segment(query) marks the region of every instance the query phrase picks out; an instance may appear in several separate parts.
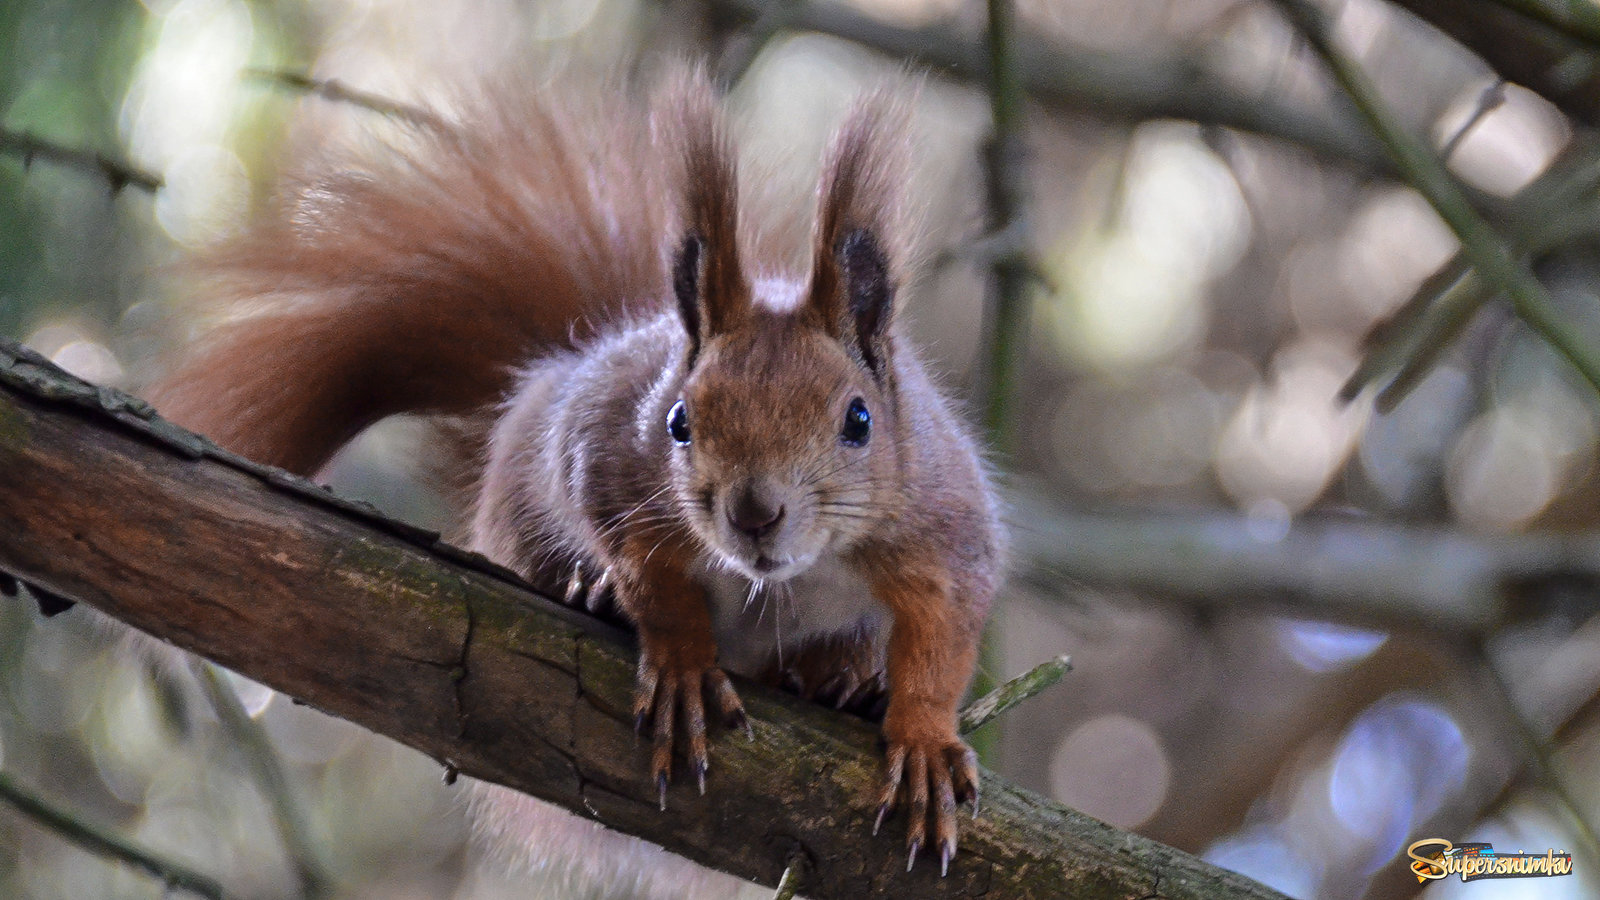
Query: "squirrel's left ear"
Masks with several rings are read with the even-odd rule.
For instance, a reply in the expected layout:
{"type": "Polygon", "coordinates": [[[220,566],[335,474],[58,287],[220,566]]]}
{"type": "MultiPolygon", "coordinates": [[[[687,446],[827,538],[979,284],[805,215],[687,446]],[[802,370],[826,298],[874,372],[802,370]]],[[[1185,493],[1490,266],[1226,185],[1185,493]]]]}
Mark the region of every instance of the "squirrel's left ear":
{"type": "Polygon", "coordinates": [[[681,72],[658,109],[658,129],[675,148],[679,162],[682,194],[680,218],[685,231],[671,258],[672,287],[690,343],[690,361],[710,338],[735,330],[747,319],[751,298],[739,259],[737,173],[733,154],[725,132],[715,92],[702,69],[681,72]]]}
{"type": "Polygon", "coordinates": [[[886,376],[890,356],[889,335],[897,286],[895,230],[901,227],[896,203],[901,177],[901,157],[892,125],[902,117],[883,93],[860,103],[841,126],[826,158],[821,183],[814,247],[814,261],[807,310],[825,330],[839,339],[856,358],[879,378],[886,376]]]}

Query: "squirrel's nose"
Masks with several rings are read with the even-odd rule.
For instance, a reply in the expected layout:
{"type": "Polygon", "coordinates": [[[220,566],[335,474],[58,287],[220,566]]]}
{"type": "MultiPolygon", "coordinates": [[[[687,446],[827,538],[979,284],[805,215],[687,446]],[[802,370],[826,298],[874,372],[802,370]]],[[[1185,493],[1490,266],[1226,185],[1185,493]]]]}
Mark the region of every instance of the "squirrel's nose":
{"type": "Polygon", "coordinates": [[[735,529],[753,539],[759,539],[772,532],[782,520],[785,510],[784,505],[765,491],[752,484],[747,486],[734,497],[727,510],[728,520],[735,529]]]}

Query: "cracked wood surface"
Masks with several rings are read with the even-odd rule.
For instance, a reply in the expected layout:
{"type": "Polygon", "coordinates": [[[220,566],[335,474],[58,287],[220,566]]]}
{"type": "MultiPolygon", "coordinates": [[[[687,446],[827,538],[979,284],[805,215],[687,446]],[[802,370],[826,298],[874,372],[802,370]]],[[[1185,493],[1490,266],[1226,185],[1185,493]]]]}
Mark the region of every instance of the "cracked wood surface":
{"type": "Polygon", "coordinates": [[[903,818],[876,840],[869,836],[880,764],[874,727],[790,697],[741,683],[756,739],[716,734],[708,796],[679,781],[661,813],[645,776],[647,751],[631,732],[630,695],[635,658],[625,634],[537,595],[501,569],[291,476],[246,462],[160,420],[139,400],[78,382],[29,352],[0,340],[0,570],[110,615],[324,710],[418,749],[454,769],[528,792],[717,868],[773,886],[796,850],[809,861],[802,893],[813,898],[903,897],[1267,898],[1281,895],[1180,852],[1103,824],[987,775],[982,817],[964,827],[961,849],[944,880],[930,863],[904,873],[903,818]]]}

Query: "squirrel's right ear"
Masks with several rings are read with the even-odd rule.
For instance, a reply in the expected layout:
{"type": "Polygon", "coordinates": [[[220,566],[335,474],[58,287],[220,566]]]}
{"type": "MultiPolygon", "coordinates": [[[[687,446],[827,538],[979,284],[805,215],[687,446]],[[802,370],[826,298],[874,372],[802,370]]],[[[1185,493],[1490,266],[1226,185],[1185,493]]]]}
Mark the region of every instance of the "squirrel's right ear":
{"type": "Polygon", "coordinates": [[[905,255],[896,242],[905,239],[899,196],[904,163],[900,141],[905,132],[904,111],[884,92],[871,96],[857,105],[840,128],[825,161],[819,199],[808,310],[815,322],[840,340],[856,359],[880,378],[886,375],[890,355],[889,326],[893,315],[900,259],[905,255]]]}
{"type": "Polygon", "coordinates": [[[751,301],[749,288],[742,274],[738,250],[737,177],[733,154],[723,127],[714,89],[699,69],[686,72],[669,90],[661,108],[662,124],[681,156],[682,221],[685,235],[674,249],[671,268],[673,292],[691,342],[691,359],[710,337],[738,328],[748,313],[751,301]]]}

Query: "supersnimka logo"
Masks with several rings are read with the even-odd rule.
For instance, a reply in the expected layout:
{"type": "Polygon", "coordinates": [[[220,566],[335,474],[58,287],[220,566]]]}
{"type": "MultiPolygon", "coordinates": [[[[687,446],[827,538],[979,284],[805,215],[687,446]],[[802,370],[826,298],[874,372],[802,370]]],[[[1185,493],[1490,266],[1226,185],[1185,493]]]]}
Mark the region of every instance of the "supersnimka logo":
{"type": "Polygon", "coordinates": [[[1409,867],[1420,883],[1458,874],[1463,882],[1490,879],[1546,877],[1572,874],[1573,868],[1571,852],[1546,851],[1542,853],[1514,852],[1497,852],[1490,843],[1466,843],[1458,845],[1444,839],[1426,839],[1413,843],[1406,852],[1412,861],[1409,867]]]}

